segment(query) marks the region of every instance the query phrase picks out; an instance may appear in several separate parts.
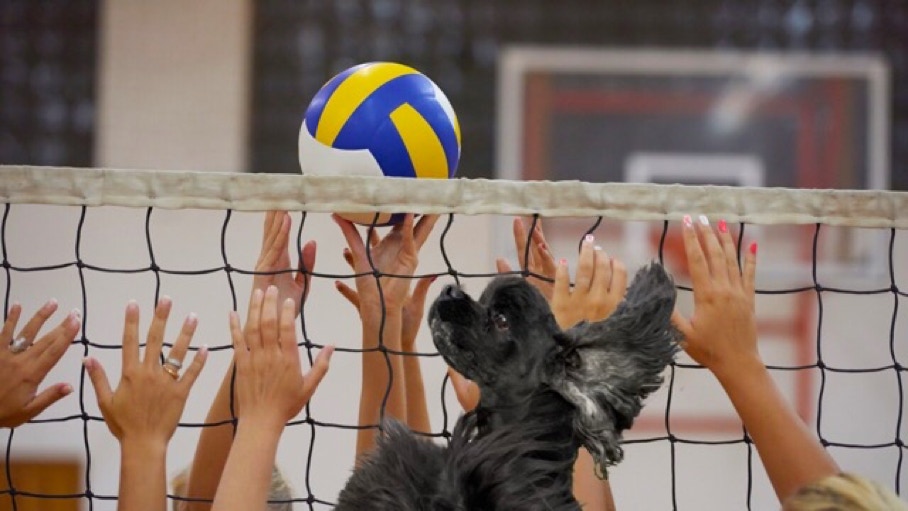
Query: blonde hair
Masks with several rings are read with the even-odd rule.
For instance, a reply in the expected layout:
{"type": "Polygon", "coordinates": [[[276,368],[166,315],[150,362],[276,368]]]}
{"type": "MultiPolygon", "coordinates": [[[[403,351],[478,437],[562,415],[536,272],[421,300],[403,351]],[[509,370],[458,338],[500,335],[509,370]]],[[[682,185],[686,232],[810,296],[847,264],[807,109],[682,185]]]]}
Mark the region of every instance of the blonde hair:
{"type": "Polygon", "coordinates": [[[783,505],[783,511],[908,511],[908,504],[901,500],[889,490],[875,482],[854,474],[839,474],[827,477],[803,488],[786,500],[783,505]]]}
{"type": "MultiPolygon", "coordinates": [[[[270,501],[289,501],[292,497],[292,493],[288,484],[279,471],[276,466],[272,471],[271,484],[268,499],[270,501]]],[[[185,496],[187,492],[187,488],[189,469],[188,467],[172,478],[171,483],[173,495],[178,496],[185,496]]],[[[279,503],[269,503],[267,507],[267,511],[292,511],[292,502],[281,502],[279,503]]],[[[172,511],[184,511],[189,502],[174,499],[172,502],[172,511]]]]}

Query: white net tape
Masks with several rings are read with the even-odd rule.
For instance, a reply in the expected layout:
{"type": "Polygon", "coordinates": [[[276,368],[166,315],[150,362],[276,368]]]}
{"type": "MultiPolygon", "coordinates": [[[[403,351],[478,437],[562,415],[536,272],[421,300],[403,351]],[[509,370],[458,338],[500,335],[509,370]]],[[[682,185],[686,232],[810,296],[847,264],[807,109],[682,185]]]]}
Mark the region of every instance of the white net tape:
{"type": "Polygon", "coordinates": [[[822,224],[834,226],[908,229],[908,193],[887,191],[821,190],[614,183],[595,184],[576,181],[550,182],[526,182],[476,179],[428,180],[363,177],[325,177],[285,175],[9,166],[0,166],[0,202],[69,205],[218,209],[249,211],[273,209],[314,211],[446,213],[520,215],[537,214],[547,217],[598,216],[619,220],[677,220],[689,212],[723,216],[727,221],[757,224],[822,224]]]}

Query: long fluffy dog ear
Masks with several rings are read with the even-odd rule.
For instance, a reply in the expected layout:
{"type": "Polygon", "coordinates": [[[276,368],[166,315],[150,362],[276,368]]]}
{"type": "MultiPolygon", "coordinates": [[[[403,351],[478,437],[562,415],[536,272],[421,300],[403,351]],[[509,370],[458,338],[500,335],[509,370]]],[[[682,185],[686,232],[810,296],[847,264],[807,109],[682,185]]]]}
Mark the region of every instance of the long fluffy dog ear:
{"type": "Polygon", "coordinates": [[[637,272],[624,300],[610,317],[601,322],[580,324],[564,332],[561,341],[563,349],[552,383],[553,388],[576,407],[574,427],[583,444],[593,456],[601,473],[605,474],[606,468],[621,461],[623,454],[620,444],[621,433],[630,427],[642,408],[643,400],[662,384],[661,373],[674,358],[681,335],[670,322],[676,295],[673,282],[661,265],[653,263],[637,272]]]}

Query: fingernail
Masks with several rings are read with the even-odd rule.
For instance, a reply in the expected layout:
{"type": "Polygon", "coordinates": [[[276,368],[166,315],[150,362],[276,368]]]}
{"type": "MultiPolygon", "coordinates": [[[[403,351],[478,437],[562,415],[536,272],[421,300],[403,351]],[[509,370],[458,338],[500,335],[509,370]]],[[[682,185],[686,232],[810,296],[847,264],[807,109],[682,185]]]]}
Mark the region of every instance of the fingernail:
{"type": "Polygon", "coordinates": [[[201,348],[200,348],[197,356],[201,357],[203,361],[207,358],[209,350],[209,348],[207,344],[203,344],[201,348]]]}
{"type": "Polygon", "coordinates": [[[288,307],[293,308],[295,305],[295,303],[293,299],[291,298],[286,298],[283,303],[284,307],[288,307]]]}
{"type": "Polygon", "coordinates": [[[54,298],[52,298],[46,302],[42,307],[43,312],[48,313],[49,313],[53,312],[56,308],[58,304],[57,300],[54,298]]]}
{"type": "Polygon", "coordinates": [[[253,295],[253,299],[256,300],[261,300],[263,295],[263,291],[262,290],[258,288],[254,290],[253,295]]]}
{"type": "Polygon", "coordinates": [[[160,297],[158,304],[163,307],[168,307],[172,304],[172,300],[168,295],[164,295],[160,297]]]}
{"type": "Polygon", "coordinates": [[[188,316],[186,321],[188,325],[194,327],[197,325],[198,321],[198,316],[195,312],[191,312],[188,316]]]}
{"type": "Polygon", "coordinates": [[[89,357],[85,357],[83,360],[83,366],[84,366],[86,370],[90,371],[92,370],[94,365],[94,361],[93,359],[89,357]]]}
{"type": "Polygon", "coordinates": [[[62,386],[60,390],[61,394],[65,396],[70,394],[73,392],[73,388],[71,385],[65,384],[67,385],[62,386]]]}
{"type": "Polygon", "coordinates": [[[568,265],[567,264],[567,260],[563,258],[559,260],[559,265],[564,266],[568,265]]]}
{"type": "Polygon", "coordinates": [[[429,281],[430,281],[430,283],[437,281],[438,275],[434,275],[432,276],[431,277],[429,281]]]}
{"type": "Polygon", "coordinates": [[[595,247],[594,245],[594,250],[597,251],[601,251],[602,249],[602,247],[598,245],[596,245],[595,247]]]}
{"type": "Polygon", "coordinates": [[[594,236],[591,234],[586,234],[584,238],[584,241],[587,243],[592,244],[594,241],[594,236]]]}
{"type": "Polygon", "coordinates": [[[133,312],[137,310],[138,309],[138,305],[136,300],[134,299],[130,299],[127,305],[127,310],[131,312],[133,312]]]}
{"type": "Polygon", "coordinates": [[[701,225],[705,226],[709,226],[709,222],[708,218],[704,215],[700,215],[699,217],[699,221],[701,225]]]}
{"type": "Polygon", "coordinates": [[[727,223],[725,220],[720,220],[718,223],[718,228],[719,232],[724,234],[728,232],[727,223]]]}
{"type": "Polygon", "coordinates": [[[691,227],[692,225],[692,219],[690,215],[684,215],[683,218],[683,223],[685,227],[691,227]]]}
{"type": "Polygon", "coordinates": [[[756,255],[757,251],[757,246],[758,248],[757,242],[752,242],[750,245],[749,249],[750,253],[756,255]]]}
{"type": "Polygon", "coordinates": [[[81,312],[77,309],[73,309],[69,314],[67,318],[67,324],[70,328],[74,328],[78,326],[81,319],[81,312]]]}

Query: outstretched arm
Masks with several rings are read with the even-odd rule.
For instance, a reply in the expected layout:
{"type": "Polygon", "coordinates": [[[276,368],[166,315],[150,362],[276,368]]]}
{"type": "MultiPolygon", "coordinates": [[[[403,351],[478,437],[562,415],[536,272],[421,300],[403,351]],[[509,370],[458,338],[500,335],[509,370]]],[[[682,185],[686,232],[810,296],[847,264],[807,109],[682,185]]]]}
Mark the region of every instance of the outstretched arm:
{"type": "MultiPolygon", "coordinates": [[[[418,356],[406,355],[403,361],[403,375],[406,412],[405,423],[414,431],[426,433],[432,431],[427,408],[424,383],[422,376],[420,360],[418,356]]],[[[401,312],[401,344],[403,352],[416,352],[415,344],[418,332],[424,313],[425,301],[429,287],[436,278],[436,276],[419,278],[412,293],[406,300],[401,312]]],[[[338,280],[336,287],[358,310],[360,306],[358,292],[338,280]]],[[[352,260],[349,251],[345,251],[345,256],[352,267],[352,260]]]]}
{"type": "MultiPolygon", "coordinates": [[[[599,321],[609,317],[624,296],[627,285],[627,273],[622,261],[610,257],[596,244],[593,236],[587,236],[582,242],[575,275],[575,282],[572,289],[570,282],[570,272],[564,259],[555,264],[539,222],[530,234],[520,218],[514,220],[513,229],[515,243],[522,268],[542,277],[530,277],[530,282],[534,284],[549,301],[556,320],[562,328],[569,328],[580,321],[599,321]]],[[[615,505],[609,482],[599,478],[596,474],[592,457],[585,449],[580,449],[574,468],[574,497],[588,510],[615,511],[615,505]]],[[[448,370],[453,387],[465,411],[475,407],[479,399],[479,390],[474,384],[452,370],[448,370]]],[[[511,269],[502,258],[497,263],[498,272],[507,272],[511,269]]]]}
{"type": "Polygon", "coordinates": [[[755,290],[756,244],[752,244],[744,259],[743,274],[738,267],[735,243],[724,222],[720,222],[718,236],[711,230],[705,216],[695,225],[687,215],[683,223],[683,236],[693,287],[695,309],[689,320],[676,314],[676,324],[685,337],[685,349],[693,359],[710,370],[716,377],[729,397],[755,445],[779,500],[784,500],[802,486],[839,472],[839,467],[822,447],[779,390],[762,361],[758,351],[754,296],[755,290]]]}
{"type": "MultiPolygon", "coordinates": [[[[231,382],[233,378],[233,363],[225,373],[205,420],[206,424],[219,424],[202,428],[188,478],[185,497],[207,501],[184,501],[180,509],[184,511],[209,511],[234,439],[233,419],[239,414],[237,402],[231,412],[231,382]]],[[[299,250],[300,267],[293,273],[289,253],[290,228],[292,223],[288,212],[271,211],[265,214],[261,251],[255,267],[256,274],[253,281],[253,291],[257,289],[262,291],[274,284],[278,289],[280,299],[293,299],[298,312],[300,301],[304,301],[308,293],[311,276],[308,272],[315,268],[316,246],[314,240],[304,244],[299,250]],[[281,272],[271,274],[266,272],[281,272]]]]}
{"type": "MultiPolygon", "coordinates": [[[[407,424],[414,431],[425,433],[431,432],[431,426],[428,413],[424,382],[422,377],[420,357],[412,356],[404,356],[404,369],[407,415],[407,424]]],[[[416,284],[412,293],[405,302],[402,313],[402,347],[405,352],[415,352],[417,335],[424,315],[426,298],[429,288],[436,276],[420,278],[416,284]]]]}
{"type": "Polygon", "coordinates": [[[330,346],[320,351],[308,375],[302,372],[295,328],[296,302],[289,298],[280,303],[278,289],[272,285],[265,293],[255,289],[251,302],[245,329],[241,329],[238,315],[233,311],[230,316],[230,329],[234,344],[236,364],[236,397],[240,409],[236,436],[228,457],[212,508],[217,511],[265,509],[278,442],[286,423],[298,414],[312,396],[328,369],[328,363],[333,350],[330,346]]]}
{"type": "MultiPolygon", "coordinates": [[[[335,283],[339,290],[357,307],[363,329],[363,350],[372,350],[363,353],[362,366],[363,371],[359,415],[359,425],[376,425],[381,419],[383,401],[385,415],[409,422],[406,360],[415,357],[390,354],[391,370],[389,375],[385,354],[376,350],[380,343],[389,350],[404,351],[405,308],[409,300],[410,280],[418,264],[418,253],[438,218],[432,214],[424,216],[414,225],[413,215],[406,215],[404,220],[381,239],[370,229],[368,254],[365,243],[353,224],[339,217],[334,217],[345,237],[350,251],[345,256],[357,274],[355,292],[341,282],[335,283]],[[371,273],[377,269],[382,275],[378,279],[371,273]],[[390,384],[390,395],[384,400],[390,384]]],[[[373,427],[358,430],[356,452],[357,459],[374,447],[377,433],[373,427]]],[[[415,430],[421,425],[410,424],[415,430]]]]}
{"type": "MultiPolygon", "coordinates": [[[[606,252],[596,245],[593,235],[588,235],[582,242],[575,275],[573,288],[571,288],[569,271],[565,260],[559,262],[555,276],[551,304],[556,320],[564,330],[581,321],[601,321],[611,315],[625,295],[627,284],[626,269],[620,260],[609,257],[606,252]]],[[[586,449],[581,448],[574,466],[574,495],[578,502],[588,510],[615,511],[615,505],[609,482],[598,477],[593,458],[586,449]]]]}

